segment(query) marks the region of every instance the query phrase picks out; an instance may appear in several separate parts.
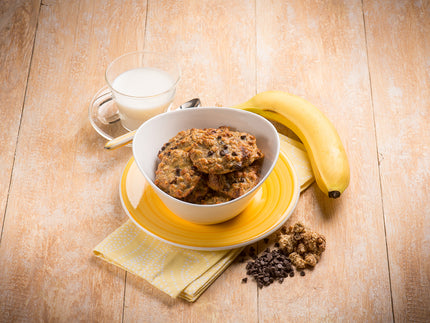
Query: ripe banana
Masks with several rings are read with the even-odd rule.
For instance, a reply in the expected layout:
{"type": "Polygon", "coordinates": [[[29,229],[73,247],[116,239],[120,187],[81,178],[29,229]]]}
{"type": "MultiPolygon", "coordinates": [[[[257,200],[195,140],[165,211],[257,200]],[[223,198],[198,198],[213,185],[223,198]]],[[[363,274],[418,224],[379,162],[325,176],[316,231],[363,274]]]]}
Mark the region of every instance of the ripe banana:
{"type": "Polygon", "coordinates": [[[302,141],[307,151],[318,187],[327,195],[331,198],[338,198],[348,186],[350,179],[350,170],[347,156],[341,141],[337,132],[333,125],[321,111],[312,104],[304,99],[294,95],[279,91],[267,91],[258,94],[246,102],[232,107],[253,112],[258,114],[268,119],[276,121],[290,128],[302,141]]]}

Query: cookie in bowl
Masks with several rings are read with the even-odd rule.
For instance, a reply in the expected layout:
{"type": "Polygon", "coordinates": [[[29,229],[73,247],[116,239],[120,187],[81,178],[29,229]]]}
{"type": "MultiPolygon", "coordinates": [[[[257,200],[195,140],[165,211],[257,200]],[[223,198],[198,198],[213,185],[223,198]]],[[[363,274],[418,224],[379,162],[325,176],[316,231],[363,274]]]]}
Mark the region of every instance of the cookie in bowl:
{"type": "Polygon", "coordinates": [[[232,219],[246,208],[272,171],[278,159],[280,147],[279,137],[275,128],[269,121],[253,113],[232,108],[212,107],[197,108],[173,111],[161,114],[147,121],[138,128],[133,141],[133,153],[137,166],[156,194],[167,208],[174,214],[184,220],[200,224],[215,224],[232,219]],[[240,176],[231,174],[223,178],[212,178],[212,188],[209,184],[209,177],[244,170],[255,163],[259,163],[258,179],[255,184],[247,190],[240,176]],[[192,164],[188,161],[182,164],[165,161],[166,173],[164,179],[156,179],[157,170],[163,159],[175,150],[182,152],[174,153],[175,158],[188,155],[192,164]],[[204,162],[204,153],[209,154],[209,150],[216,150],[216,159],[213,157],[204,162]],[[225,131],[230,132],[226,141],[217,132],[226,127],[225,131]],[[206,140],[208,129],[218,135],[206,140]],[[240,133],[246,133],[246,140],[242,139],[240,133]],[[174,192],[177,197],[170,195],[169,191],[174,192]],[[236,147],[241,147],[242,151],[236,151],[236,147]],[[246,141],[242,145],[239,140],[246,141]],[[187,168],[186,173],[181,167],[187,168]],[[162,187],[156,186],[162,182],[162,187]],[[227,146],[231,141],[232,147],[227,146]]]}
{"type": "Polygon", "coordinates": [[[244,194],[258,184],[261,165],[261,161],[264,155],[257,146],[255,137],[247,133],[235,131],[228,127],[223,126],[218,128],[194,129],[188,129],[179,133],[162,146],[158,155],[160,162],[155,173],[155,185],[173,197],[192,203],[201,204],[214,204],[223,203],[239,197],[244,194]]]}
{"type": "Polygon", "coordinates": [[[216,129],[212,128],[204,129],[200,131],[195,131],[191,136],[194,145],[190,152],[190,158],[195,166],[202,172],[210,174],[223,174],[238,170],[253,163],[254,161],[263,157],[261,150],[257,146],[255,137],[247,133],[232,130],[229,127],[223,126],[216,129]]]}

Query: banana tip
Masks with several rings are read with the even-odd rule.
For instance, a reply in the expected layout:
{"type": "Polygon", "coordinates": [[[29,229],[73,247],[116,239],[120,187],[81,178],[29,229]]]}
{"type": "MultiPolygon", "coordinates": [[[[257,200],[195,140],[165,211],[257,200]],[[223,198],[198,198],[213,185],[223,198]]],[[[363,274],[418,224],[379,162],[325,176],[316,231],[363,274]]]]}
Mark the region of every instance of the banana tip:
{"type": "Polygon", "coordinates": [[[334,198],[335,199],[340,197],[341,193],[338,191],[330,191],[328,194],[328,195],[330,198],[334,198]]]}

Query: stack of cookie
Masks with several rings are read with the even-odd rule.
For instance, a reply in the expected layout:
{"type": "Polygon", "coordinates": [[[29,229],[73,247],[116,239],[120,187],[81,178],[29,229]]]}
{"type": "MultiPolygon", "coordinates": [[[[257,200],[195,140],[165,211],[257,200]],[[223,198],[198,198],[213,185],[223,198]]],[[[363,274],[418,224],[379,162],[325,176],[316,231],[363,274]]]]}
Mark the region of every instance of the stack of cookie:
{"type": "Polygon", "coordinates": [[[192,203],[201,204],[214,204],[226,202],[244,194],[258,183],[262,160],[264,155],[257,146],[255,137],[250,134],[233,130],[225,126],[217,128],[197,129],[193,128],[180,132],[163,145],[158,155],[160,162],[156,171],[155,184],[161,189],[173,197],[192,203]]]}

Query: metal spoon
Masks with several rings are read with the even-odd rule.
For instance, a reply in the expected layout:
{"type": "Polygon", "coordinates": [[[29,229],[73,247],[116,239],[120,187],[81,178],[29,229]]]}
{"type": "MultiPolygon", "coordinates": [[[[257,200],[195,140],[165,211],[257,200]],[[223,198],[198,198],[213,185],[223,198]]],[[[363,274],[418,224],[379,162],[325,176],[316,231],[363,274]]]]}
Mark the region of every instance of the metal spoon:
{"type": "MultiPolygon", "coordinates": [[[[127,133],[111,140],[106,143],[104,147],[105,149],[112,150],[123,146],[129,143],[133,140],[136,130],[127,133]]],[[[188,101],[180,105],[178,109],[184,109],[198,107],[202,104],[199,98],[195,98],[193,99],[188,101]]]]}

